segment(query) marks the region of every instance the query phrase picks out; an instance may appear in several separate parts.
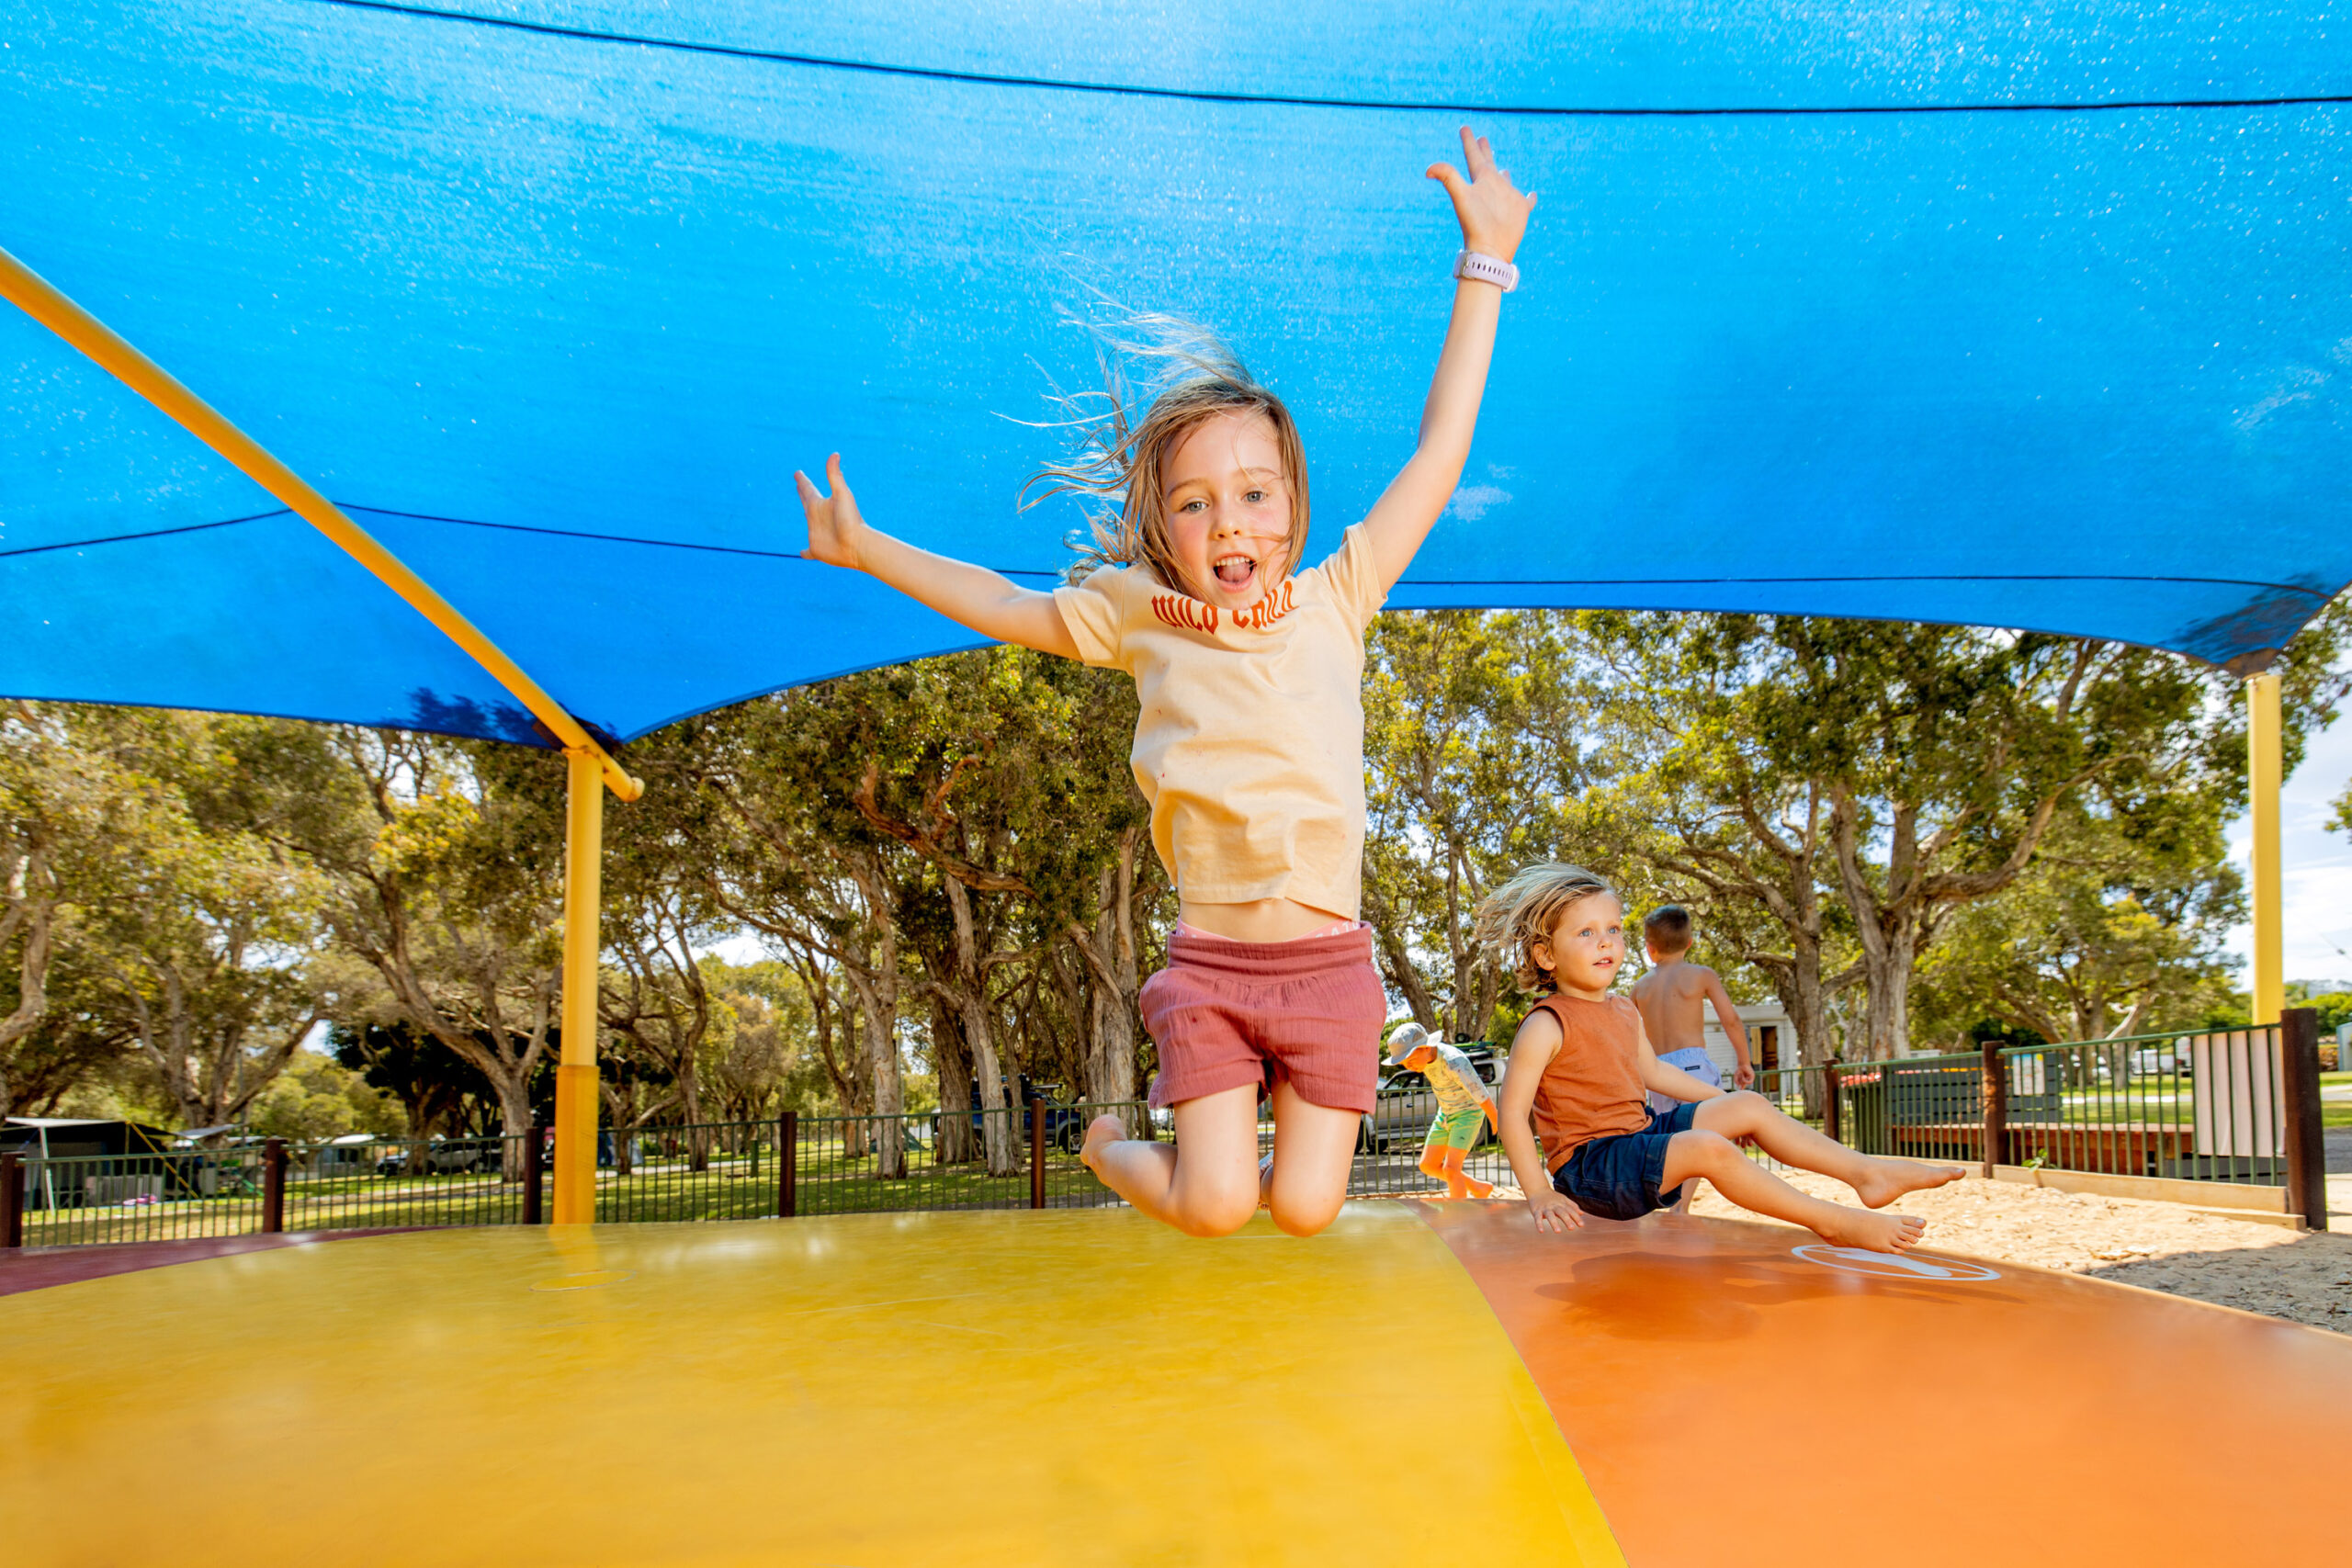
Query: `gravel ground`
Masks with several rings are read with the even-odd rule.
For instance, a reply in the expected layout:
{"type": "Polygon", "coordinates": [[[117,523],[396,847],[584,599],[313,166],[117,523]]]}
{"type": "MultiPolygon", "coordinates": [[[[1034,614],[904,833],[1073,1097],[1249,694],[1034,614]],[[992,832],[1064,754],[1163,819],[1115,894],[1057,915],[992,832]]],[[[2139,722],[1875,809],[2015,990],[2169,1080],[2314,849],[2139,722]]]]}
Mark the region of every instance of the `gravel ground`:
{"type": "MultiPolygon", "coordinates": [[[[1972,1177],[1942,1189],[1914,1194],[1894,1206],[1928,1221],[1927,1248],[2082,1273],[2332,1330],[2352,1334],[2352,1213],[2333,1220],[2346,1230],[2316,1234],[2212,1215],[2168,1202],[2090,1196],[1972,1177]]],[[[1850,1190],[1829,1178],[1788,1170],[1792,1184],[1832,1201],[1854,1202],[1850,1190]]],[[[1718,1217],[1756,1218],[1702,1187],[1692,1212],[1718,1217]]]]}

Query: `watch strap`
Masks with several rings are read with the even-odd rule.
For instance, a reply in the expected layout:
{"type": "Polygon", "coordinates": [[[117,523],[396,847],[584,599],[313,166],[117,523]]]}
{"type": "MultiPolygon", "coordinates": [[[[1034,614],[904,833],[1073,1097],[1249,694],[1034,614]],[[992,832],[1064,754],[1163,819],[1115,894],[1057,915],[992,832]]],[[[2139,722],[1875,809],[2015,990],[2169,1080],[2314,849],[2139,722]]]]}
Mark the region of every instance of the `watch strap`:
{"type": "Polygon", "coordinates": [[[1457,254],[1453,274],[1454,277],[1478,280],[1495,284],[1505,293],[1515,290],[1519,280],[1519,269],[1512,264],[1491,255],[1464,249],[1457,254]]]}

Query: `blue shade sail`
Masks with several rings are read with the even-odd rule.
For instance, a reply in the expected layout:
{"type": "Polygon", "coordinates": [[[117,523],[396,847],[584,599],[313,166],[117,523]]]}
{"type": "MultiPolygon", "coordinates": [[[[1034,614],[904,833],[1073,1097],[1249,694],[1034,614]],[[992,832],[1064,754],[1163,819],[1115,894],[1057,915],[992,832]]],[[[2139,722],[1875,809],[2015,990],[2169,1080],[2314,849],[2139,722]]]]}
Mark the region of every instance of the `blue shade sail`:
{"type": "MultiPolygon", "coordinates": [[[[1596,4],[1574,9],[1373,3],[989,6],[509,3],[433,8],[302,0],[41,6],[0,1],[0,242],[188,384],[378,534],[582,719],[627,739],[688,714],[852,669],[972,645],[971,635],[863,578],[808,563],[789,475],[837,449],[878,525],[1045,585],[1067,562],[1070,507],[1016,508],[1022,480],[1059,451],[1044,394],[1088,384],[1091,351],[1065,318],[1107,297],[1216,327],[1300,416],[1317,504],[1309,558],[1326,553],[1407,457],[1451,299],[1452,214],[1423,172],[1471,111],[1538,207],[1463,489],[1390,604],[1762,610],[2007,626],[2122,638],[2243,667],[2264,659],[2352,577],[2347,135],[2352,28],[2326,5],[1939,7],[1596,4]]],[[[537,743],[530,719],[453,646],[271,498],[26,317],[0,312],[0,692],[401,725],[537,743]]]]}

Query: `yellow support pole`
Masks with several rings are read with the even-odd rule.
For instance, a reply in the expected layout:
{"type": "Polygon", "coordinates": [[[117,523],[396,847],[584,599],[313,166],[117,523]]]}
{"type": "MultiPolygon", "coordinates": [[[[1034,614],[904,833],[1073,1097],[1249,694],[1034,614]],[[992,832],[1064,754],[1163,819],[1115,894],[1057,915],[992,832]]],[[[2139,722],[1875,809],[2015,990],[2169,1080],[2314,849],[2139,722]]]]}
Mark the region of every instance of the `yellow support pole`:
{"type": "Polygon", "coordinates": [[[570,750],[583,750],[595,759],[605,784],[623,800],[636,800],[643,790],[580,724],[458,611],[341,510],[176,379],[9,254],[0,248],[0,293],[168,415],[333,540],[435,625],[484,668],[570,750]]]}
{"type": "Polygon", "coordinates": [[[591,1224],[594,1217],[598,1080],[596,1059],[603,797],[597,758],[585,750],[572,750],[569,759],[561,1033],[556,1099],[553,1223],[559,1225],[591,1224]]]}
{"type": "Polygon", "coordinates": [[[556,1224],[584,1224],[593,1221],[598,1090],[595,1057],[603,785],[625,801],[639,799],[643,788],[572,716],[453,605],[340,509],[196,394],[1,247],[0,293],[179,423],[323,533],[464,649],[560,739],[569,759],[563,1045],[559,1067],[553,1209],[556,1224]]]}
{"type": "Polygon", "coordinates": [[[2253,939],[2252,1021],[2257,1025],[2279,1022],[2284,1004],[2280,829],[2280,800],[2283,771],[2279,676],[2263,672],[2247,681],[2250,802],[2252,810],[2251,890],[2253,939]]]}

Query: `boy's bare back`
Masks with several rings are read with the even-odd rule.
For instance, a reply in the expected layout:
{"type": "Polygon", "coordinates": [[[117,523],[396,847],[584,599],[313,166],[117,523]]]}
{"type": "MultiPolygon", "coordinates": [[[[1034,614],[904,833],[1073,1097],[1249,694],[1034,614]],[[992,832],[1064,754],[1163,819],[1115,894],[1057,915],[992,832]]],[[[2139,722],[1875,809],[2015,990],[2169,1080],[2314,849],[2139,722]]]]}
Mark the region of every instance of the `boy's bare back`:
{"type": "Polygon", "coordinates": [[[1714,992],[1724,990],[1720,978],[1711,967],[1675,958],[1660,961],[1631,987],[1631,996],[1643,1018],[1645,1028],[1655,1052],[1662,1055],[1673,1050],[1705,1047],[1705,1010],[1714,992]]]}

